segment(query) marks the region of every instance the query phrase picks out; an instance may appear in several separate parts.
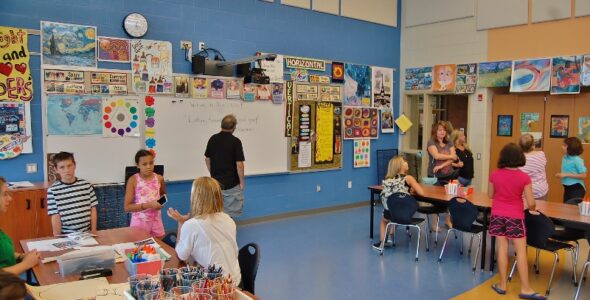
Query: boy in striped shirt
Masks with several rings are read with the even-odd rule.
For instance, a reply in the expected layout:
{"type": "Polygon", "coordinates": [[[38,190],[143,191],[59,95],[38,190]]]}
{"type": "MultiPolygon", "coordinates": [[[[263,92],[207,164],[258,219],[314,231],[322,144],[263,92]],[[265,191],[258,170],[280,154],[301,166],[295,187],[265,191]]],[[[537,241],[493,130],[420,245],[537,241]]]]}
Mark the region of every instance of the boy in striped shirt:
{"type": "Polygon", "coordinates": [[[47,197],[48,213],[51,217],[52,227],[54,236],[76,232],[89,232],[96,233],[97,217],[97,209],[96,211],[97,199],[93,187],[89,182],[75,177],[75,172],[76,164],[72,153],[60,152],[54,156],[53,161],[57,172],[60,176],[60,180],[55,181],[47,191],[47,197]]]}

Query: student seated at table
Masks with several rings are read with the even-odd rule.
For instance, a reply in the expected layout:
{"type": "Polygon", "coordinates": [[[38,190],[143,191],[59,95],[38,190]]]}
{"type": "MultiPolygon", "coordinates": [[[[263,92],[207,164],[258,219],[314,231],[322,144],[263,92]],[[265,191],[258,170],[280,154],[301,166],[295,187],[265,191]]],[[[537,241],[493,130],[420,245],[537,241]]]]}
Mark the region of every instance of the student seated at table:
{"type": "MultiPolygon", "coordinates": [[[[12,239],[1,230],[0,231],[0,269],[3,271],[18,275],[38,264],[40,260],[40,256],[36,250],[31,251],[26,254],[18,253],[14,251],[14,247],[12,239]]],[[[12,200],[12,198],[9,193],[6,181],[3,177],[0,177],[0,213],[6,213],[8,206],[12,200]]],[[[1,300],[6,298],[0,297],[1,300]]]]}
{"type": "Polygon", "coordinates": [[[15,275],[11,273],[0,270],[0,299],[5,300],[25,300],[26,290],[25,282],[15,275]]]}
{"type": "Polygon", "coordinates": [[[183,215],[173,208],[168,208],[167,215],[178,222],[178,227],[176,251],[179,258],[190,264],[197,263],[205,267],[214,264],[223,268],[224,275],[230,275],[234,283],[239,284],[241,280],[241,275],[238,260],[238,249],[236,239],[236,225],[229,215],[224,212],[222,192],[219,183],[211,177],[200,177],[193,182],[191,193],[191,206],[189,214],[183,215]]]}
{"type": "Polygon", "coordinates": [[[423,189],[418,183],[415,178],[410,175],[405,175],[409,168],[408,169],[408,164],[402,156],[396,156],[389,161],[387,173],[385,178],[382,183],[383,187],[381,194],[381,199],[384,209],[380,224],[380,241],[372,245],[374,249],[380,250],[382,242],[385,240],[385,231],[387,224],[391,218],[387,205],[387,201],[388,197],[395,193],[410,193],[410,187],[417,195],[423,195],[424,193],[423,189]]]}
{"type": "Polygon", "coordinates": [[[92,185],[88,181],[75,177],[76,164],[73,153],[61,152],[53,156],[53,163],[60,178],[51,185],[47,191],[47,201],[48,213],[51,217],[53,232],[54,236],[78,232],[89,232],[96,233],[97,229],[97,213],[96,206],[98,202],[92,185]]]}

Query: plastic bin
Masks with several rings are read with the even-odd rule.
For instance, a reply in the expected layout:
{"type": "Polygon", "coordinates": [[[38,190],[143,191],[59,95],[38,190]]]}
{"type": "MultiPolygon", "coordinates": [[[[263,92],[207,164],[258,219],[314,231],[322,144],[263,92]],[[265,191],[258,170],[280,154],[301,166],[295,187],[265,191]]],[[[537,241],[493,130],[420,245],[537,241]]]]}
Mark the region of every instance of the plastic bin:
{"type": "Polygon", "coordinates": [[[79,274],[84,270],[96,268],[104,268],[111,269],[115,264],[115,252],[111,249],[106,249],[94,250],[90,249],[88,250],[80,250],[67,253],[57,258],[57,262],[59,267],[60,273],[63,276],[74,274],[79,274]]]}
{"type": "Polygon", "coordinates": [[[163,268],[165,261],[165,256],[161,253],[159,247],[157,250],[160,255],[161,259],[152,261],[136,263],[132,262],[126,255],[125,258],[125,265],[127,270],[130,275],[142,274],[159,275],[159,271],[163,268]]]}

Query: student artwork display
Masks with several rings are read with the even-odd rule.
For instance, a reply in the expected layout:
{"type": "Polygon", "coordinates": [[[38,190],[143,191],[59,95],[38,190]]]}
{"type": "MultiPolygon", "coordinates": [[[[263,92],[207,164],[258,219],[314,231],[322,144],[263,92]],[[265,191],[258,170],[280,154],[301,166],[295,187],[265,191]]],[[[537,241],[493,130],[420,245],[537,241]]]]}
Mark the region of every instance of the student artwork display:
{"type": "Polygon", "coordinates": [[[457,72],[456,79],[456,83],[455,94],[461,94],[474,93],[476,88],[477,80],[477,64],[458,64],[456,71],[457,72]]]}
{"type": "Polygon", "coordinates": [[[9,159],[16,157],[22,153],[24,148],[23,144],[28,140],[25,119],[25,104],[22,102],[14,102],[0,101],[0,160],[9,159]]]}
{"type": "Polygon", "coordinates": [[[370,167],[370,139],[358,139],[354,141],[354,158],[353,160],[354,168],[370,167]]]}
{"type": "Polygon", "coordinates": [[[285,110],[285,137],[292,137],[293,119],[293,114],[294,92],[294,85],[293,81],[286,81],[285,86],[285,103],[286,101],[285,110]]]}
{"type": "Polygon", "coordinates": [[[54,70],[44,70],[44,86],[45,92],[50,93],[73,94],[85,94],[85,76],[83,71],[76,71],[54,70]]]}
{"type": "Polygon", "coordinates": [[[499,61],[495,62],[489,62],[479,63],[478,78],[477,84],[480,88],[491,87],[506,87],[510,86],[510,80],[512,69],[512,61],[499,61]]]}
{"type": "Polygon", "coordinates": [[[587,86],[589,86],[590,84],[590,55],[585,55],[583,56],[582,75],[582,85],[587,86]]]}
{"type": "Polygon", "coordinates": [[[329,76],[319,75],[311,75],[310,73],[309,78],[309,82],[312,83],[329,84],[331,81],[329,76]]]}
{"type": "Polygon", "coordinates": [[[105,72],[90,72],[91,82],[91,88],[92,94],[100,94],[121,95],[125,95],[128,93],[127,86],[127,79],[128,75],[127,73],[105,72]]]}
{"type": "Polygon", "coordinates": [[[433,92],[454,92],[456,83],[455,79],[456,77],[456,65],[452,64],[448,64],[444,65],[435,65],[433,71],[433,92]]]}
{"type": "Polygon", "coordinates": [[[102,97],[95,95],[70,95],[48,94],[46,104],[47,133],[50,135],[93,135],[102,133],[102,97]]]}
{"type": "Polygon", "coordinates": [[[271,84],[272,88],[272,102],[275,104],[282,104],[284,99],[284,84],[282,83],[273,83],[271,84]]]}
{"type": "Polygon", "coordinates": [[[209,97],[215,99],[225,99],[225,81],[222,79],[210,79],[209,82],[209,97]]]}
{"type": "Polygon", "coordinates": [[[130,63],[130,40],[126,39],[107,37],[98,37],[98,60],[103,61],[123,63],[130,63]]]}
{"type": "Polygon", "coordinates": [[[296,86],[296,95],[297,93],[296,100],[299,101],[313,101],[318,99],[318,85],[306,84],[301,83],[297,83],[296,86]]]}
{"type": "Polygon", "coordinates": [[[24,29],[0,26],[0,36],[3,40],[0,44],[0,100],[19,101],[30,101],[33,96],[33,83],[31,74],[29,61],[28,38],[27,31],[24,29]]]}
{"type": "MultiPolygon", "coordinates": [[[[268,76],[271,83],[284,83],[284,55],[277,54],[275,59],[272,61],[264,60],[264,59],[260,61],[261,67],[264,71],[267,77],[268,76]]],[[[265,52],[261,54],[266,54],[265,52]]]]}
{"type": "Polygon", "coordinates": [[[581,66],[582,56],[561,56],[552,58],[551,94],[576,94],[580,92],[580,84],[581,76],[580,72],[581,66]]]}
{"type": "Polygon", "coordinates": [[[551,115],[550,128],[550,137],[553,138],[559,138],[568,137],[569,121],[569,116],[567,115],[551,115]]]}
{"type": "Polygon", "coordinates": [[[539,113],[533,112],[522,112],[520,118],[520,129],[521,133],[529,132],[534,131],[541,131],[540,117],[539,113]]]}
{"type": "Polygon", "coordinates": [[[407,68],[405,71],[405,91],[418,90],[430,90],[432,87],[432,67],[422,67],[420,68],[407,68]]]}
{"type": "Polygon", "coordinates": [[[139,117],[138,113],[139,107],[139,103],[137,99],[132,99],[113,97],[114,98],[106,97],[103,100],[103,113],[102,117],[103,123],[103,130],[102,132],[104,137],[139,137],[139,117]]]}
{"type": "Polygon", "coordinates": [[[208,97],[208,82],[207,78],[201,77],[196,77],[192,78],[192,97],[195,98],[200,99],[204,99],[208,97]]]}
{"type": "Polygon", "coordinates": [[[145,107],[144,111],[145,115],[145,128],[144,132],[145,138],[145,147],[151,151],[155,152],[154,148],[156,147],[156,142],[155,121],[155,100],[153,96],[146,96],[144,99],[145,107]]]}
{"type": "Polygon", "coordinates": [[[508,136],[508,137],[512,136],[513,120],[513,116],[511,115],[498,115],[497,128],[497,136],[508,136]]]}
{"type": "Polygon", "coordinates": [[[333,101],[342,102],[342,90],[340,85],[319,85],[319,93],[318,100],[323,101],[333,101]]]}
{"type": "Polygon", "coordinates": [[[340,62],[332,62],[332,68],[331,73],[332,79],[332,83],[343,83],[344,81],[344,64],[340,62]]]}
{"type": "Polygon", "coordinates": [[[139,39],[133,39],[131,42],[132,70],[133,86],[135,92],[139,93],[162,94],[172,94],[173,83],[172,72],[172,47],[170,42],[164,41],[145,40],[139,39]]]}
{"type": "Polygon", "coordinates": [[[257,86],[256,84],[248,83],[249,84],[244,84],[243,91],[243,100],[247,102],[253,102],[256,98],[257,86]]]}
{"type": "Polygon", "coordinates": [[[268,101],[272,100],[272,95],[271,86],[266,84],[258,84],[256,87],[256,100],[268,101]]]}
{"type": "Polygon", "coordinates": [[[381,114],[381,132],[384,133],[393,133],[394,131],[394,126],[393,113],[391,109],[382,109],[380,110],[381,114]]]}
{"type": "Polygon", "coordinates": [[[176,76],[174,77],[175,87],[175,96],[178,97],[188,97],[190,96],[189,89],[189,77],[187,76],[176,76]]]}
{"type": "Polygon", "coordinates": [[[534,59],[513,61],[511,80],[510,92],[524,92],[547,91],[550,89],[551,58],[545,59],[534,59]]]}
{"type": "Polygon", "coordinates": [[[339,103],[323,102],[317,102],[316,104],[315,140],[315,149],[314,164],[328,164],[333,163],[335,154],[341,154],[341,124],[340,119],[341,111],[341,107],[339,103]]]}
{"type": "MultiPolygon", "coordinates": [[[[235,99],[239,100],[241,97],[241,93],[243,81],[242,79],[234,78],[230,79],[227,79],[226,82],[227,87],[226,90],[226,98],[229,99],[235,99]]],[[[278,85],[282,86],[282,83],[278,85]]]]}
{"type": "Polygon", "coordinates": [[[580,116],[578,120],[578,130],[577,135],[583,143],[588,144],[590,143],[590,116],[580,116]]]}
{"type": "Polygon", "coordinates": [[[378,138],[379,128],[379,110],[375,108],[370,108],[344,107],[344,139],[373,138],[378,138]]]}
{"type": "Polygon", "coordinates": [[[302,82],[309,82],[309,74],[308,70],[304,69],[294,69],[290,74],[290,79],[291,81],[302,82]]]}
{"type": "Polygon", "coordinates": [[[72,67],[97,67],[96,41],[97,33],[96,27],[92,26],[69,24],[41,21],[41,44],[42,51],[41,60],[43,65],[52,65],[72,67]]]}
{"type": "Polygon", "coordinates": [[[372,92],[372,99],[373,107],[380,108],[392,108],[392,97],[393,75],[393,69],[390,68],[372,67],[372,85],[373,83],[372,92]]]}
{"type": "Polygon", "coordinates": [[[347,64],[345,65],[344,105],[351,106],[371,106],[371,99],[372,95],[371,90],[372,85],[371,82],[371,67],[365,65],[347,64]]]}

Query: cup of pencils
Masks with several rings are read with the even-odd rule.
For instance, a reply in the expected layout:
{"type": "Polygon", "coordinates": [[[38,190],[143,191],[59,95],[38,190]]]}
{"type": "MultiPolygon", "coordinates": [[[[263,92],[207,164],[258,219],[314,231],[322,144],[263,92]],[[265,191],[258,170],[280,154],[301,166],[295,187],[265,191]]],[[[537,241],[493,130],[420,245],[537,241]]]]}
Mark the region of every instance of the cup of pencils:
{"type": "Polygon", "coordinates": [[[213,297],[214,300],[235,300],[235,288],[233,284],[225,282],[223,282],[215,285],[211,288],[210,292],[213,297]]]}
{"type": "Polygon", "coordinates": [[[162,290],[166,292],[170,292],[172,288],[178,285],[177,279],[178,273],[178,269],[172,268],[165,268],[160,271],[160,275],[159,277],[160,283],[162,290]]]}
{"type": "Polygon", "coordinates": [[[209,294],[211,288],[214,284],[214,280],[211,280],[207,278],[202,278],[198,280],[192,285],[193,291],[193,292],[200,293],[204,293],[209,294]]]}
{"type": "Polygon", "coordinates": [[[177,287],[173,287],[170,291],[171,294],[176,298],[180,297],[182,295],[188,294],[192,292],[193,292],[193,290],[191,286],[175,286],[177,287]]]}
{"type": "Polygon", "coordinates": [[[203,278],[204,276],[204,268],[190,267],[186,266],[188,267],[183,267],[179,269],[180,279],[180,285],[183,286],[191,286],[198,280],[203,278]]]}
{"type": "Polygon", "coordinates": [[[129,276],[128,280],[130,289],[130,293],[134,296],[133,297],[137,298],[137,292],[136,287],[138,282],[145,280],[151,280],[152,276],[147,274],[137,274],[135,275],[129,276]]]}
{"type": "Polygon", "coordinates": [[[213,299],[211,295],[208,293],[200,293],[190,292],[192,293],[182,295],[178,297],[176,297],[176,299],[183,300],[211,300],[213,299]]]}
{"type": "Polygon", "coordinates": [[[136,285],[136,288],[137,300],[145,300],[144,296],[150,293],[157,292],[161,291],[160,290],[160,283],[157,281],[155,281],[150,278],[150,279],[143,280],[139,281],[136,285]]]}
{"type": "Polygon", "coordinates": [[[143,296],[143,300],[174,300],[176,299],[172,294],[161,291],[155,291],[146,294],[143,296]]]}

